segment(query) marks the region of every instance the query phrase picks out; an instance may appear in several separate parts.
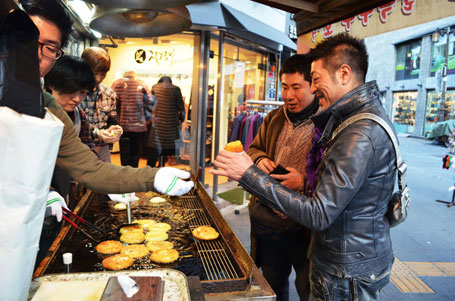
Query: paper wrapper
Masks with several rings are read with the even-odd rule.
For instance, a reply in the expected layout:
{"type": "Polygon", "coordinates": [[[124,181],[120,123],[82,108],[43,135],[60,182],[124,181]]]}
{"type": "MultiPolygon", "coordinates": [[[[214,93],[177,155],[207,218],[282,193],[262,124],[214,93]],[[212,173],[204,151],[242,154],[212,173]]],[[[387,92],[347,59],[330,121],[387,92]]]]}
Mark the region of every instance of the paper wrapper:
{"type": "Polygon", "coordinates": [[[43,223],[47,196],[54,168],[63,129],[63,123],[51,113],[47,111],[44,119],[19,114],[8,107],[0,107],[0,219],[2,223],[2,231],[0,231],[0,281],[2,288],[0,292],[0,300],[25,300],[28,292],[38,249],[39,240],[43,223]]]}

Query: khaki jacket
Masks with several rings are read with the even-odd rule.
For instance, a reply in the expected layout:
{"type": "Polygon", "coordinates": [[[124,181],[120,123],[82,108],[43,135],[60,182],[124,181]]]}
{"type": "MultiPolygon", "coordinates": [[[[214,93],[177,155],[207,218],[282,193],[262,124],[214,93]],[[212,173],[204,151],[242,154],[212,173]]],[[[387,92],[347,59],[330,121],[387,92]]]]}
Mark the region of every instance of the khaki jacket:
{"type": "Polygon", "coordinates": [[[49,93],[43,92],[46,107],[58,118],[64,123],[64,127],[60,144],[56,165],[61,168],[74,179],[88,188],[99,193],[116,193],[139,192],[154,190],[154,177],[157,169],[147,166],[143,168],[134,168],[127,166],[120,166],[100,161],[90,148],[83,144],[77,135],[72,122],[64,110],[49,93]]]}

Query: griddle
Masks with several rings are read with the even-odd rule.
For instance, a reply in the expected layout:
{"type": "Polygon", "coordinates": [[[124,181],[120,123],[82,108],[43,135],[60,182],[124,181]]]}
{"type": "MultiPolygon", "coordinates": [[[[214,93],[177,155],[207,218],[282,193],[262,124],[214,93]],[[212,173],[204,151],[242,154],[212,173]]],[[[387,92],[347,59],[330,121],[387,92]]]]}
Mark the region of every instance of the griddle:
{"type": "MultiPolygon", "coordinates": [[[[253,263],[251,259],[222,217],[213,202],[198,182],[196,189],[181,197],[166,197],[167,202],[163,204],[152,204],[148,200],[157,194],[153,192],[141,193],[135,193],[140,199],[132,204],[132,213],[133,219],[152,219],[158,222],[167,222],[173,227],[169,232],[169,241],[174,242],[174,248],[180,252],[180,260],[170,264],[154,264],[148,257],[137,260],[130,270],[140,270],[158,268],[171,268],[181,271],[187,276],[199,276],[204,292],[209,293],[240,291],[247,289],[253,263]],[[192,230],[200,225],[212,226],[220,233],[220,237],[213,241],[200,241],[192,236],[192,230]]],[[[62,254],[68,252],[73,253],[72,273],[78,273],[100,271],[105,271],[100,262],[105,256],[97,254],[94,243],[72,227],[65,226],[35,273],[34,277],[50,274],[63,272],[62,254]]],[[[108,239],[118,240],[117,226],[127,222],[125,210],[114,210],[115,203],[109,200],[107,196],[87,191],[83,196],[75,210],[76,213],[105,231],[108,239]]]]}

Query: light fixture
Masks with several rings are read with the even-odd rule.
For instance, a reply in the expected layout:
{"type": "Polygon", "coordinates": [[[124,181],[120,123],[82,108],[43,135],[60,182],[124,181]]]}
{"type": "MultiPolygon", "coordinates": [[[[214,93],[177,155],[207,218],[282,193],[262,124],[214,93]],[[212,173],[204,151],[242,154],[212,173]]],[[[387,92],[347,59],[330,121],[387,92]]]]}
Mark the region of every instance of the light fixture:
{"type": "Polygon", "coordinates": [[[186,7],[180,7],[154,10],[148,9],[108,8],[97,5],[94,16],[90,24],[91,28],[107,35],[118,37],[152,37],[169,35],[181,32],[191,27],[192,24],[189,12],[186,7]]]}
{"type": "Polygon", "coordinates": [[[436,30],[436,31],[432,33],[431,37],[431,41],[434,43],[438,43],[440,38],[439,28],[437,29],[436,30]]]}
{"type": "Polygon", "coordinates": [[[147,23],[152,21],[158,16],[158,12],[154,11],[139,11],[134,10],[130,11],[127,11],[121,14],[127,19],[127,20],[133,23],[139,24],[143,23],[147,23]]]}
{"type": "Polygon", "coordinates": [[[176,7],[180,7],[192,4],[201,1],[199,0],[152,0],[154,1],[148,0],[85,0],[85,1],[101,6],[109,8],[119,8],[142,9],[159,9],[176,7]]]}

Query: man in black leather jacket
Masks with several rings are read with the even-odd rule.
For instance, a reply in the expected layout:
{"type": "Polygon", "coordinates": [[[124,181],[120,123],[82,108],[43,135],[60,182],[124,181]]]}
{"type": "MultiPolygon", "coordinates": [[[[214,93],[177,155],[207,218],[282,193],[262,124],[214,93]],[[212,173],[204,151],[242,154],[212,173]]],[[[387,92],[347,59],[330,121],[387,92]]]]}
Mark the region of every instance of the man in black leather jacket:
{"type": "Polygon", "coordinates": [[[321,129],[321,137],[315,147],[321,149],[322,158],[316,168],[317,180],[307,191],[307,196],[303,196],[281,185],[254,165],[248,156],[221,151],[214,164],[220,169],[212,171],[239,181],[242,186],[266,204],[313,230],[312,242],[309,253],[312,263],[311,288],[310,300],[376,300],[379,292],[389,281],[393,258],[389,223],[386,216],[388,202],[392,194],[396,177],[395,166],[396,159],[392,142],[383,128],[374,121],[364,119],[351,124],[331,140],[332,133],[341,122],[354,115],[366,112],[375,114],[388,121],[379,99],[379,93],[375,82],[364,83],[368,65],[368,56],[364,42],[345,34],[339,34],[320,43],[311,53],[313,59],[311,71],[312,79],[312,90],[319,99],[323,111],[314,117],[315,128],[321,129]]]}

